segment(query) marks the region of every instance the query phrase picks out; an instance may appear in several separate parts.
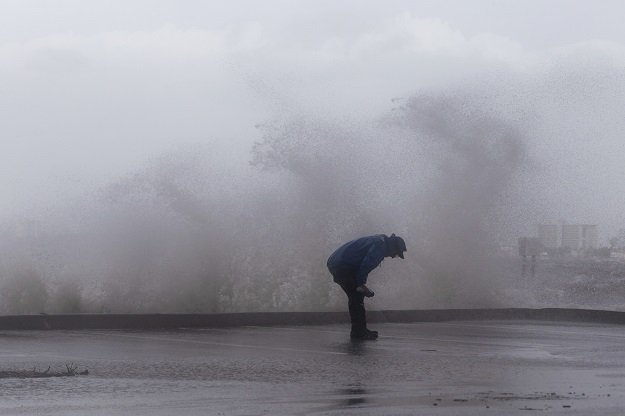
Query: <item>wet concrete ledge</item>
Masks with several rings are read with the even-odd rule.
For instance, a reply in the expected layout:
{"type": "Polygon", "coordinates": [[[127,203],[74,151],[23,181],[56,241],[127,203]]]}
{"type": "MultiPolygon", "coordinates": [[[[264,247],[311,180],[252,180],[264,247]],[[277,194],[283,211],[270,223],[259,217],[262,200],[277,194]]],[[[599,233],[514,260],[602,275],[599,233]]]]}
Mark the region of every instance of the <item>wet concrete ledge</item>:
{"type": "MultiPolygon", "coordinates": [[[[203,314],[85,314],[0,316],[0,330],[113,329],[155,330],[185,328],[212,328],[246,326],[315,325],[349,323],[349,315],[345,312],[261,312],[255,313],[203,314]]],[[[538,309],[509,308],[505,309],[464,309],[368,311],[367,315],[369,322],[394,322],[398,323],[417,322],[436,322],[470,320],[528,320],[586,322],[592,323],[625,324],[625,312],[598,310],[550,308],[538,309]]]]}

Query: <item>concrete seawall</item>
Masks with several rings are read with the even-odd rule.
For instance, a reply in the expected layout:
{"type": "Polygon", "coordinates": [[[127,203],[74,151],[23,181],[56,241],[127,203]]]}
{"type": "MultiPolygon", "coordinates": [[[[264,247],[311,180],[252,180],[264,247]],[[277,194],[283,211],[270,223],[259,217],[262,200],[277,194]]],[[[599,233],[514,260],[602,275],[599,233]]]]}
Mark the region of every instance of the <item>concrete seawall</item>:
{"type": "MultiPolygon", "coordinates": [[[[149,330],[185,328],[209,328],[247,326],[314,325],[349,323],[349,315],[345,312],[260,312],[254,313],[203,314],[85,314],[0,316],[0,330],[85,329],[126,329],[149,330]]],[[[598,310],[547,308],[541,309],[510,308],[506,309],[464,309],[367,311],[368,321],[372,323],[395,322],[435,322],[469,320],[528,320],[584,322],[614,324],[625,324],[625,312],[598,310]]]]}

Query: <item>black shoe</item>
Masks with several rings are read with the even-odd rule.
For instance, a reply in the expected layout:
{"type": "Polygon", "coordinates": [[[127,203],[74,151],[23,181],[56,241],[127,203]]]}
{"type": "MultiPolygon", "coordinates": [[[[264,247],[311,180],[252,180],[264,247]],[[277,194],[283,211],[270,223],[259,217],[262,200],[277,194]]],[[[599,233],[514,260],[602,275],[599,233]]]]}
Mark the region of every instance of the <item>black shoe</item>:
{"type": "Polygon", "coordinates": [[[365,330],[365,332],[353,333],[350,334],[350,338],[353,340],[376,340],[378,336],[377,333],[378,332],[365,330]]]}
{"type": "Polygon", "coordinates": [[[372,336],[376,338],[378,338],[378,331],[374,331],[367,329],[366,328],[367,333],[372,336]]]}

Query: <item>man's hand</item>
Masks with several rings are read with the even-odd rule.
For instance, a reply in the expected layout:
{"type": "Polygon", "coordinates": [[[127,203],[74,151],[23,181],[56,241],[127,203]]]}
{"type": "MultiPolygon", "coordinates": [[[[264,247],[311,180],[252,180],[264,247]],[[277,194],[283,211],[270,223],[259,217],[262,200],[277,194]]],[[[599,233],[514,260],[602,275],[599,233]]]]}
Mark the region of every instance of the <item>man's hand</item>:
{"type": "Polygon", "coordinates": [[[372,297],[374,296],[374,292],[364,285],[361,285],[356,288],[356,290],[357,292],[362,294],[366,297],[372,297]]]}

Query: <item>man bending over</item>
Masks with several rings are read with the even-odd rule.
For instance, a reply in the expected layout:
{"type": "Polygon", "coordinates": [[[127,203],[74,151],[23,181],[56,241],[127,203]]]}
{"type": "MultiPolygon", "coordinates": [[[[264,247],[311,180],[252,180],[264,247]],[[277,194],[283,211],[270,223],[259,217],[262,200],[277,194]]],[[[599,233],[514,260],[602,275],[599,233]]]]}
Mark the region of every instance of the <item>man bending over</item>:
{"type": "Polygon", "coordinates": [[[351,322],[351,339],[360,340],[375,340],[378,336],[377,331],[372,331],[367,328],[364,304],[364,297],[373,297],[375,293],[366,286],[368,274],[379,265],[387,257],[394,258],[398,256],[403,259],[406,246],[403,239],[393,234],[389,237],[381,234],[359,238],[349,242],[338,248],[328,259],[327,266],[335,282],[341,286],[348,298],[348,305],[351,322]]]}

